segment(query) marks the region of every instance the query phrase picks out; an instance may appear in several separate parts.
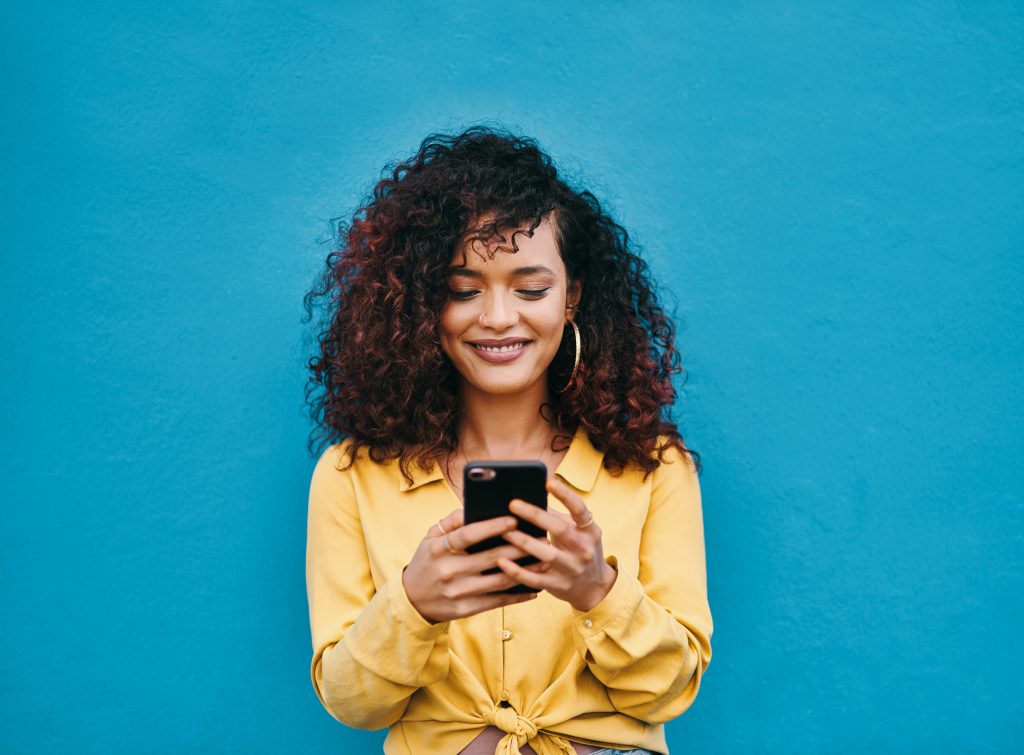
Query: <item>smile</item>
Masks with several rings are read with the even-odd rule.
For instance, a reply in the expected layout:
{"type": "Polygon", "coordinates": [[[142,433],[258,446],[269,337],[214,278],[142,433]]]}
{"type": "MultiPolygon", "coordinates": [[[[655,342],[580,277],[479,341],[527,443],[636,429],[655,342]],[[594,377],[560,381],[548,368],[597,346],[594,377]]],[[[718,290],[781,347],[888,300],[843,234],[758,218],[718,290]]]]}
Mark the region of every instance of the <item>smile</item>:
{"type": "Polygon", "coordinates": [[[468,342],[476,354],[485,361],[492,362],[506,362],[515,359],[523,352],[530,342],[525,340],[515,340],[502,343],[484,343],[468,342]]]}
{"type": "Polygon", "coordinates": [[[488,346],[484,346],[473,344],[474,348],[489,352],[500,353],[506,352],[519,349],[526,344],[524,341],[516,344],[497,347],[488,346]]]}

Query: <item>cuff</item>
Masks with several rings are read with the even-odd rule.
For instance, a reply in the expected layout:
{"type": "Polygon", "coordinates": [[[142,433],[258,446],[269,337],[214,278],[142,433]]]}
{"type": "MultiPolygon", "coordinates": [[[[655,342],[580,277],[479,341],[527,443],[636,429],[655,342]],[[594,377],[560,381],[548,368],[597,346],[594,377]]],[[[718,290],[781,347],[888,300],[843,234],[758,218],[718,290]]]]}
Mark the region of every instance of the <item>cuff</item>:
{"type": "Polygon", "coordinates": [[[608,594],[591,610],[584,612],[573,609],[574,617],[574,627],[585,639],[600,633],[610,624],[620,617],[632,615],[642,600],[643,594],[642,586],[636,578],[619,569],[616,556],[607,556],[605,561],[617,571],[617,578],[608,594]]]}
{"type": "Polygon", "coordinates": [[[422,640],[435,640],[441,635],[449,631],[450,621],[431,623],[422,616],[411,603],[406,593],[402,576],[404,571],[404,567],[397,571],[387,583],[384,589],[388,590],[388,605],[391,618],[399,622],[416,638],[422,640]]]}

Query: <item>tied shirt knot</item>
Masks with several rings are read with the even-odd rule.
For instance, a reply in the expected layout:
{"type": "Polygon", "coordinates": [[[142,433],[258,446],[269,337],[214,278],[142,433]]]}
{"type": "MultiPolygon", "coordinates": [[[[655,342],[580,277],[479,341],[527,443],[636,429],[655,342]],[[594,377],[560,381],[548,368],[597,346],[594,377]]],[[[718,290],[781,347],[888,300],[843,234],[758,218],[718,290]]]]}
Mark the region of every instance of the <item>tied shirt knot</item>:
{"type": "Polygon", "coordinates": [[[510,706],[495,706],[486,717],[487,721],[507,734],[500,740],[494,755],[521,755],[520,747],[527,743],[536,751],[537,755],[575,755],[575,751],[569,741],[559,736],[539,730],[535,723],[527,717],[521,716],[510,706]]]}

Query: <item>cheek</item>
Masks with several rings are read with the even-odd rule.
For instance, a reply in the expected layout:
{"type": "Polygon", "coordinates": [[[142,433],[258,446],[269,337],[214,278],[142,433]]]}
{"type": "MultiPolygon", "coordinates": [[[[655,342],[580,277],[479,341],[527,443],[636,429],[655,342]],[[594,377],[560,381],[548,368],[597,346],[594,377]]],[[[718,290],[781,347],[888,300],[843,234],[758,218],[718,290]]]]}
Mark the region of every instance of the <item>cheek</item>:
{"type": "Polygon", "coordinates": [[[450,328],[449,321],[450,323],[450,307],[446,306],[439,312],[438,323],[439,330],[442,334],[446,333],[450,328]]]}
{"type": "Polygon", "coordinates": [[[455,343],[466,328],[465,316],[459,313],[459,307],[454,307],[449,304],[441,310],[438,323],[439,334],[443,349],[447,352],[449,351],[449,345],[455,343]]]}
{"type": "Polygon", "coordinates": [[[559,304],[555,304],[544,313],[544,327],[547,334],[553,337],[560,338],[565,325],[564,308],[559,304]]]}

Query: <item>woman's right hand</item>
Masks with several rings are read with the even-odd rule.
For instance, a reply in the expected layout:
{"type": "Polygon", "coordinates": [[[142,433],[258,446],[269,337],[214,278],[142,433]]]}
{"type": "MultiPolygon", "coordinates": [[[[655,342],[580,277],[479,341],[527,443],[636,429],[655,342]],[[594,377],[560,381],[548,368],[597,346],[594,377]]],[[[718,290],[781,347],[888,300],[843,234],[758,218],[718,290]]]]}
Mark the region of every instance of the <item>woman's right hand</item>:
{"type": "Polygon", "coordinates": [[[516,580],[501,572],[485,575],[480,572],[496,566],[499,558],[514,560],[529,555],[513,545],[504,545],[474,554],[466,553],[464,548],[492,537],[500,537],[517,526],[516,518],[509,516],[496,518],[463,526],[463,510],[457,509],[429,528],[402,575],[403,586],[411,604],[429,622],[436,623],[469,616],[502,606],[525,602],[535,597],[537,593],[491,594],[516,585],[516,580]]]}

